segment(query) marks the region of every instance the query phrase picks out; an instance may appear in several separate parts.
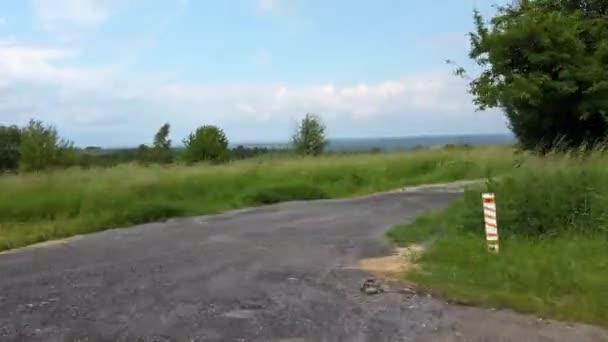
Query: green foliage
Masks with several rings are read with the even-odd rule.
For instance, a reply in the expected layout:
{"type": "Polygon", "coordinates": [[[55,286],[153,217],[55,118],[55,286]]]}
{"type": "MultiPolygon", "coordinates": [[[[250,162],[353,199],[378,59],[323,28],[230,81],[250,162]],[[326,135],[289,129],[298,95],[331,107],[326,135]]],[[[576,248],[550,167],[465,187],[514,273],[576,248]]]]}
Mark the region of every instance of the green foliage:
{"type": "MultiPolygon", "coordinates": [[[[499,182],[488,183],[488,191],[496,193],[498,200],[497,202],[502,238],[521,237],[536,239],[546,239],[567,234],[601,236],[608,236],[608,185],[605,181],[608,175],[605,171],[599,168],[588,168],[581,167],[558,170],[545,170],[541,173],[535,170],[521,169],[506,177],[499,182]]],[[[465,197],[467,207],[458,224],[463,232],[475,232],[483,223],[482,209],[479,204],[480,192],[469,191],[465,197]]]]}
{"type": "Polygon", "coordinates": [[[170,125],[167,123],[160,127],[159,131],[155,134],[154,138],[153,147],[150,153],[150,159],[155,162],[167,164],[173,162],[173,153],[171,150],[171,141],[168,137],[170,132],[170,125]]]}
{"type": "Polygon", "coordinates": [[[325,134],[325,127],[322,122],[320,117],[314,114],[308,113],[302,120],[299,125],[296,132],[293,137],[292,141],[295,151],[299,154],[316,156],[323,153],[327,145],[327,140],[325,134]]]}
{"type": "MultiPolygon", "coordinates": [[[[459,200],[441,213],[420,217],[411,225],[395,227],[388,236],[399,245],[428,241],[434,241],[431,247],[414,261],[421,267],[404,275],[408,280],[413,281],[437,295],[459,303],[482,305],[494,308],[508,308],[549,318],[580,321],[608,326],[608,299],[606,295],[605,274],[608,263],[608,241],[604,238],[582,235],[563,234],[550,239],[532,239],[521,236],[501,237],[499,255],[489,254],[486,250],[483,225],[476,225],[478,229],[465,232],[456,227],[461,217],[466,215],[468,204],[459,200]]],[[[499,217],[499,233],[509,227],[499,217]]]]}
{"type": "Polygon", "coordinates": [[[17,126],[0,126],[0,173],[4,171],[16,171],[19,167],[21,131],[17,126]]]}
{"type": "Polygon", "coordinates": [[[171,124],[167,123],[160,127],[160,128],[154,137],[154,141],[153,145],[155,148],[162,149],[170,149],[171,147],[171,141],[168,137],[170,132],[170,125],[171,124]]]}
{"type": "Polygon", "coordinates": [[[605,138],[608,131],[608,26],[607,2],[603,1],[577,0],[527,0],[500,7],[488,27],[477,11],[474,16],[477,31],[472,33],[470,57],[484,69],[480,76],[471,82],[471,90],[480,109],[499,107],[505,111],[512,130],[524,148],[532,149],[539,147],[547,150],[558,141],[565,145],[576,146],[585,143],[594,143],[605,138]]]}
{"type": "Polygon", "coordinates": [[[225,161],[229,158],[228,149],[228,141],[223,130],[215,126],[203,126],[198,128],[195,132],[190,134],[184,141],[185,148],[184,157],[185,161],[192,163],[195,162],[206,161],[216,163],[225,161]]]}
{"type": "Polygon", "coordinates": [[[413,224],[401,225],[394,227],[386,233],[386,236],[394,243],[399,246],[406,246],[411,244],[415,244],[429,242],[437,234],[442,227],[441,221],[448,220],[445,213],[441,212],[442,215],[425,215],[417,218],[413,224]]]}
{"type": "Polygon", "coordinates": [[[464,199],[453,204],[443,212],[419,218],[411,225],[395,227],[387,236],[400,245],[432,240],[435,244],[420,258],[421,268],[406,275],[407,278],[429,288],[433,292],[461,302],[508,308],[558,319],[577,320],[608,326],[608,300],[605,283],[605,276],[608,266],[608,193],[606,162],[607,152],[597,151],[591,153],[550,154],[543,158],[524,158],[516,169],[507,175],[466,191],[464,199]],[[500,238],[500,252],[497,256],[486,252],[481,193],[490,191],[496,193],[498,226],[500,238]]]}
{"type": "Polygon", "coordinates": [[[50,168],[71,166],[76,162],[76,153],[71,142],[60,138],[56,129],[54,126],[45,126],[41,121],[31,120],[28,125],[22,131],[20,145],[20,161],[19,166],[22,171],[38,171],[50,168]]]}

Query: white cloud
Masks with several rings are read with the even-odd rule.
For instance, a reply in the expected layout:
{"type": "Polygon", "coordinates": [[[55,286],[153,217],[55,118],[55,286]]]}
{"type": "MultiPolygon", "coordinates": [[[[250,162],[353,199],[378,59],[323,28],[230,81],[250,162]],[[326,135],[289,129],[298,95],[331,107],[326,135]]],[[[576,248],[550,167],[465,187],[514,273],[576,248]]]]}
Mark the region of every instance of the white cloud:
{"type": "Polygon", "coordinates": [[[399,135],[421,133],[446,133],[462,127],[475,131],[485,131],[480,127],[501,127],[494,123],[501,118],[499,114],[489,115],[493,123],[476,115],[464,81],[453,77],[448,71],[413,74],[391,80],[344,85],[329,83],[298,85],[275,82],[258,82],[223,84],[206,84],[162,81],[158,79],[132,77],[110,67],[100,68],[75,67],[71,62],[78,54],[78,50],[22,45],[12,41],[0,41],[0,123],[22,123],[30,117],[35,117],[56,125],[78,144],[112,140],[105,144],[116,145],[134,144],[147,141],[149,134],[169,120],[175,127],[176,140],[193,127],[206,123],[219,124],[242,139],[264,140],[270,137],[286,137],[294,120],[307,112],[319,112],[328,122],[329,130],[343,135],[354,133],[399,135]]]}
{"type": "MultiPolygon", "coordinates": [[[[63,43],[70,43],[76,41],[84,34],[86,30],[94,29],[109,19],[115,12],[127,8],[140,0],[30,0],[33,17],[38,28],[45,30],[55,35],[56,40],[63,43]]],[[[178,3],[186,2],[183,0],[178,3]]]]}
{"type": "Polygon", "coordinates": [[[102,79],[107,70],[103,68],[96,70],[66,66],[73,58],[77,56],[78,52],[74,49],[27,45],[18,44],[15,40],[0,40],[0,77],[5,83],[18,82],[30,82],[34,84],[44,84],[66,86],[76,89],[84,87],[95,87],[101,84],[102,79]]]}
{"type": "Polygon", "coordinates": [[[83,27],[90,27],[98,25],[108,18],[111,12],[107,2],[102,0],[32,0],[32,7],[35,15],[45,29],[53,29],[60,25],[68,24],[83,27]]]}

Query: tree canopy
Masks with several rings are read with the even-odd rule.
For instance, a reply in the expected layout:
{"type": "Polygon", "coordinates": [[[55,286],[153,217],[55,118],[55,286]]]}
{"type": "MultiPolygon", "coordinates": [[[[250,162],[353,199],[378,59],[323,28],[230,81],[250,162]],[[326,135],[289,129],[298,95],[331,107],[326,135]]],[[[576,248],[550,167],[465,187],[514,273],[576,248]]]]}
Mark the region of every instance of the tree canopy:
{"type": "Polygon", "coordinates": [[[27,126],[21,130],[20,149],[20,159],[19,166],[22,171],[38,171],[49,168],[73,165],[76,157],[75,150],[72,143],[59,137],[57,129],[52,125],[45,126],[41,121],[31,120],[27,126]]]}
{"type": "Polygon", "coordinates": [[[318,115],[308,113],[302,120],[293,136],[292,141],[296,153],[308,155],[319,155],[323,153],[327,144],[327,140],[325,134],[325,127],[318,115]]]}
{"type": "Polygon", "coordinates": [[[606,138],[608,124],[608,2],[603,0],[522,0],[498,8],[497,13],[487,25],[478,11],[474,13],[476,30],[470,34],[471,44],[470,56],[483,70],[480,76],[471,82],[471,89],[476,105],[481,109],[496,107],[502,108],[509,120],[511,129],[524,148],[551,148],[558,142],[571,146],[597,142],[606,138]]]}
{"type": "Polygon", "coordinates": [[[151,157],[152,161],[163,163],[171,163],[173,160],[173,154],[171,150],[171,141],[168,137],[170,132],[170,124],[166,123],[160,127],[158,131],[154,137],[152,153],[151,157]]]}
{"type": "Polygon", "coordinates": [[[185,148],[184,159],[188,162],[210,161],[211,162],[222,162],[228,159],[228,140],[223,130],[215,126],[208,125],[200,127],[194,132],[189,135],[184,141],[185,148]]]}

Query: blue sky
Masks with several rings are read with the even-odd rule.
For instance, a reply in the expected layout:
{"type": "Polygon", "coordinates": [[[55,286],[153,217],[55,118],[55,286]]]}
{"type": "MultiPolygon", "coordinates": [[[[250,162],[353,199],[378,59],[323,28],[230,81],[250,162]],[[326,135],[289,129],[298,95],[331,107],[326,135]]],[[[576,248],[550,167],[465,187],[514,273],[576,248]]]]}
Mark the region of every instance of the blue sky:
{"type": "Polygon", "coordinates": [[[391,0],[234,0],[218,1],[196,0],[25,0],[0,2],[0,124],[23,124],[31,117],[56,125],[63,135],[80,145],[126,146],[149,142],[159,126],[166,122],[172,123],[172,137],[177,143],[190,131],[203,124],[214,124],[223,127],[232,142],[288,140],[299,118],[307,112],[316,112],[324,119],[330,137],[371,137],[440,134],[499,133],[507,132],[505,120],[499,111],[476,112],[466,88],[466,82],[453,76],[444,60],[451,58],[468,67],[466,33],[472,29],[472,9],[477,8],[488,16],[497,0],[449,0],[417,1],[391,0]]]}

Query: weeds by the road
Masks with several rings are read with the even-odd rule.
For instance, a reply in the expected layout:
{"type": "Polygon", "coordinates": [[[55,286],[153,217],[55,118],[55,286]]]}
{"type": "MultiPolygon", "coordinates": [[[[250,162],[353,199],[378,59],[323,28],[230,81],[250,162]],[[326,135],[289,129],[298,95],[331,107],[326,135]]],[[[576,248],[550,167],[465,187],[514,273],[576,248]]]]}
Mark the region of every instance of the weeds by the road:
{"type": "Polygon", "coordinates": [[[8,249],[48,240],[97,231],[109,228],[160,220],[171,217],[207,214],[231,209],[290,200],[305,200],[351,196],[391,189],[400,186],[478,178],[506,172],[512,167],[516,158],[511,149],[506,147],[489,147],[487,148],[430,150],[405,153],[338,155],[315,158],[263,158],[231,163],[226,165],[172,166],[151,166],[123,165],[110,169],[94,169],[88,170],[72,169],[49,173],[0,176],[0,250],[8,249]]]}
{"type": "Polygon", "coordinates": [[[542,159],[529,159],[519,168],[499,181],[489,182],[483,190],[497,193],[500,251],[498,255],[489,254],[486,250],[480,190],[468,190],[463,200],[455,203],[445,211],[420,218],[412,225],[395,227],[388,236],[400,246],[432,238],[437,239],[433,245],[420,259],[421,267],[405,276],[439,294],[459,301],[490,306],[511,308],[521,311],[559,319],[583,321],[608,326],[608,289],[606,285],[608,266],[608,174],[605,154],[598,153],[582,156],[552,155],[542,159]]]}

